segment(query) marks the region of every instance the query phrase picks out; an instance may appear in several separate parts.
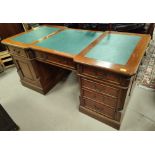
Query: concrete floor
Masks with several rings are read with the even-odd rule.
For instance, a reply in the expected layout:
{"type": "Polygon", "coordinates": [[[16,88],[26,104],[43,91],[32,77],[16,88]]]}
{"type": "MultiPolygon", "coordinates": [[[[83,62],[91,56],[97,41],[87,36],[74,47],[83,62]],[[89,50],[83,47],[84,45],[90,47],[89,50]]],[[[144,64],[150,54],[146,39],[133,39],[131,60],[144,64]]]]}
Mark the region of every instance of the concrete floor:
{"type": "MultiPolygon", "coordinates": [[[[12,118],[19,126],[22,131],[42,131],[65,130],[78,130],[82,131],[87,130],[94,131],[115,131],[115,129],[88,116],[79,112],[78,108],[79,106],[79,89],[77,79],[74,73],[70,74],[66,80],[59,83],[45,96],[25,87],[20,84],[19,77],[17,73],[15,68],[10,68],[5,72],[0,74],[0,102],[12,118]]],[[[121,126],[121,130],[155,130],[155,92],[143,89],[136,86],[131,97],[126,113],[121,126]]]]}

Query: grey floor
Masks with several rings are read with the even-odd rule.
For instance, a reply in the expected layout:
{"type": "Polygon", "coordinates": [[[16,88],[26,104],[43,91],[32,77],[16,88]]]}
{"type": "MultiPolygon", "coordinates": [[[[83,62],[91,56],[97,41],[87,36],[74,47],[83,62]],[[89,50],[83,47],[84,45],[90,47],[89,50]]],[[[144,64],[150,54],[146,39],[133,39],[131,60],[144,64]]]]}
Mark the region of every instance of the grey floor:
{"type": "MultiPolygon", "coordinates": [[[[5,72],[0,74],[0,102],[12,118],[19,126],[20,130],[27,131],[41,131],[66,130],[99,131],[115,131],[115,129],[88,116],[79,112],[78,108],[79,106],[79,89],[76,75],[72,72],[66,80],[59,83],[45,96],[38,93],[21,85],[19,79],[18,75],[15,68],[10,68],[5,72]]],[[[141,131],[150,130],[155,130],[155,92],[146,90],[136,86],[131,97],[127,110],[120,129],[125,131],[132,130],[143,130],[141,131]]]]}

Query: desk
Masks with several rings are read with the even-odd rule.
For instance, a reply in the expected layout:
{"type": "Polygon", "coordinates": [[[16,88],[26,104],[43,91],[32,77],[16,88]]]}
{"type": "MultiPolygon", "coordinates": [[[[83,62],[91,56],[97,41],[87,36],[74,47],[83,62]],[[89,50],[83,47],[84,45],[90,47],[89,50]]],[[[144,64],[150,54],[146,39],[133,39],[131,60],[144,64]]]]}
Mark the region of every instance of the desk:
{"type": "Polygon", "coordinates": [[[80,90],[80,111],[113,127],[119,129],[123,117],[123,113],[129,99],[138,68],[148,45],[150,40],[150,35],[113,32],[102,32],[82,30],[71,29],[59,26],[42,26],[34,29],[3,40],[2,43],[6,45],[12,56],[16,65],[20,78],[21,82],[23,85],[41,93],[45,94],[68,73],[68,70],[77,72],[79,78],[80,90]]]}

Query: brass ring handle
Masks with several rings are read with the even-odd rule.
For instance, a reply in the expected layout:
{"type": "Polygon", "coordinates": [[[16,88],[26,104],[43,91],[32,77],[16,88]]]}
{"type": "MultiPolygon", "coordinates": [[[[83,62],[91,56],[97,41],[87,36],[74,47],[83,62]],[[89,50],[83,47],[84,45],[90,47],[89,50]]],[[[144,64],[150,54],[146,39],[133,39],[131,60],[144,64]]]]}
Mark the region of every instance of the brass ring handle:
{"type": "Polygon", "coordinates": [[[96,92],[100,92],[104,91],[104,88],[103,87],[99,89],[100,88],[96,86],[96,83],[94,87],[94,88],[96,92]]]}
{"type": "Polygon", "coordinates": [[[96,91],[98,92],[102,92],[104,90],[102,89],[97,88],[96,91]]]}
{"type": "Polygon", "coordinates": [[[20,54],[20,51],[17,51],[17,54],[20,54]]]}
{"type": "Polygon", "coordinates": [[[95,110],[100,111],[101,111],[101,108],[100,108],[95,105],[94,106],[95,110]]]}
{"type": "Polygon", "coordinates": [[[43,56],[44,61],[45,60],[49,57],[45,54],[43,56]]]}
{"type": "Polygon", "coordinates": [[[66,59],[62,58],[61,58],[57,60],[59,61],[57,62],[62,63],[66,63],[66,59]]]}
{"type": "Polygon", "coordinates": [[[96,75],[98,79],[102,79],[107,77],[107,74],[106,73],[99,75],[98,76],[96,72],[95,76],[96,75]]]}
{"type": "Polygon", "coordinates": [[[98,92],[100,92],[100,91],[96,85],[95,83],[94,85],[94,89],[98,92]]]}

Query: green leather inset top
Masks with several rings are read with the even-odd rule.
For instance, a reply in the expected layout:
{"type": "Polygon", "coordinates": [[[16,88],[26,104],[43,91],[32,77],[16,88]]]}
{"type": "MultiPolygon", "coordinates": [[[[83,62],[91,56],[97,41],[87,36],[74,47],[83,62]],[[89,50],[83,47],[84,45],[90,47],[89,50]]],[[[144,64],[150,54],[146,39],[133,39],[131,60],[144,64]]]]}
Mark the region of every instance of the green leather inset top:
{"type": "Polygon", "coordinates": [[[51,49],[71,54],[77,54],[83,50],[85,48],[92,42],[99,37],[99,36],[104,33],[98,32],[83,31],[77,30],[67,29],[55,35],[44,40],[39,43],[35,44],[36,45],[42,47],[51,49]]]}
{"type": "Polygon", "coordinates": [[[11,39],[18,42],[26,43],[28,44],[38,40],[60,29],[58,28],[43,26],[41,27],[40,27],[37,29],[32,30],[32,31],[22,35],[18,36],[14,38],[11,39]]]}
{"type": "Polygon", "coordinates": [[[124,35],[118,34],[109,34],[106,36],[94,47],[85,55],[85,57],[92,58],[97,60],[106,61],[114,64],[118,64],[125,65],[127,62],[139,41],[140,41],[141,37],[139,36],[124,35]]]}

